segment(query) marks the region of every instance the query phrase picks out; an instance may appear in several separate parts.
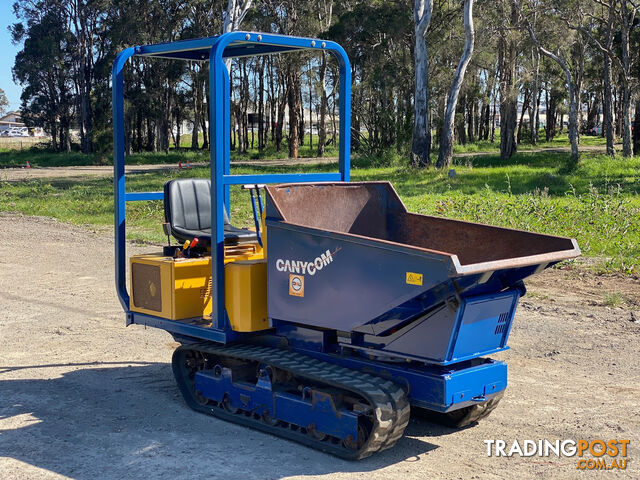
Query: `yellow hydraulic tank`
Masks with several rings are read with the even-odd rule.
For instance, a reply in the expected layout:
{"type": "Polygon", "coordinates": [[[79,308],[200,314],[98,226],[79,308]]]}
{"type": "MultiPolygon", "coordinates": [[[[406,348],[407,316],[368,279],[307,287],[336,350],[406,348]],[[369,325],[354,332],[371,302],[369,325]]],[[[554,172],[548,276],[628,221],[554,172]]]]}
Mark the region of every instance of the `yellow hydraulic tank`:
{"type": "Polygon", "coordinates": [[[232,329],[241,332],[251,332],[269,328],[267,313],[267,269],[266,260],[247,260],[231,262],[225,266],[225,305],[232,329]]]}

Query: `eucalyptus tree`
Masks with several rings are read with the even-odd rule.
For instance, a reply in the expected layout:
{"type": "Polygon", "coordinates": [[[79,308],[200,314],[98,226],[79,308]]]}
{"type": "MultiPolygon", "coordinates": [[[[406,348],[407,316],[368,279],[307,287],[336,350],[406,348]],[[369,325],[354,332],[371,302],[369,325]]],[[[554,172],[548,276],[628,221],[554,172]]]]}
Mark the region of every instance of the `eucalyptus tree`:
{"type": "Polygon", "coordinates": [[[630,35],[634,25],[640,2],[636,0],[593,0],[591,4],[586,5],[588,11],[585,11],[585,5],[579,5],[582,12],[596,23],[605,38],[598,38],[598,33],[584,27],[579,28],[596,46],[603,54],[605,91],[604,100],[607,127],[607,153],[614,154],[613,141],[613,135],[608,133],[613,126],[611,99],[612,95],[612,64],[616,65],[620,71],[622,104],[621,108],[623,120],[622,138],[623,144],[623,157],[633,157],[631,116],[632,104],[632,95],[634,78],[632,72],[632,57],[630,53],[630,35]]]}
{"type": "MultiPolygon", "coordinates": [[[[327,71],[328,65],[326,52],[323,51],[319,71],[319,85],[320,105],[318,123],[318,133],[317,156],[320,157],[324,156],[325,149],[327,138],[326,121],[328,106],[327,83],[327,71]]],[[[319,0],[318,10],[317,14],[321,32],[327,32],[332,25],[333,17],[333,0],[319,0]]],[[[357,138],[355,143],[357,144],[357,138]]]]}
{"type": "Polygon", "coordinates": [[[64,20],[64,16],[59,4],[38,2],[16,2],[14,9],[20,21],[10,27],[14,43],[23,42],[23,47],[16,56],[16,61],[12,71],[15,80],[22,85],[21,104],[22,117],[27,125],[44,126],[51,135],[53,151],[70,151],[71,145],[70,130],[73,112],[73,80],[69,73],[73,70],[74,39],[67,29],[64,20]]]}
{"type": "Polygon", "coordinates": [[[465,0],[464,7],[465,46],[450,88],[447,103],[444,120],[443,129],[440,140],[440,146],[438,158],[436,166],[442,168],[450,165],[453,158],[453,148],[455,115],[458,98],[467,67],[471,59],[473,52],[475,40],[475,33],[473,21],[473,0],[465,0]]]}
{"type": "Polygon", "coordinates": [[[431,20],[433,12],[433,0],[414,0],[414,21],[415,25],[414,40],[414,58],[415,78],[414,101],[414,118],[412,148],[412,163],[420,168],[430,164],[431,142],[431,128],[429,116],[429,66],[428,51],[426,43],[426,36],[431,20]]]}
{"type": "MultiPolygon", "coordinates": [[[[82,152],[88,153],[93,150],[93,121],[92,102],[93,88],[96,83],[95,68],[104,58],[105,50],[104,46],[105,38],[101,34],[101,26],[104,16],[106,0],[15,0],[13,9],[19,19],[33,26],[37,24],[43,25],[47,22],[51,22],[50,15],[58,16],[53,31],[58,31],[64,38],[66,59],[68,60],[67,69],[60,73],[71,87],[73,101],[76,105],[82,152]]],[[[23,61],[27,60],[34,63],[40,63],[50,69],[49,60],[38,56],[26,59],[30,50],[23,50],[23,61]]],[[[12,28],[15,33],[20,31],[19,22],[12,28]]],[[[40,41],[51,37],[46,34],[40,41]]],[[[37,90],[27,89],[37,95],[37,90]]],[[[63,95],[67,95],[66,90],[63,95]]]]}
{"type": "Polygon", "coordinates": [[[520,33],[517,28],[518,18],[519,13],[515,5],[500,1],[497,5],[497,10],[504,19],[498,29],[497,60],[500,79],[499,87],[500,107],[500,156],[502,160],[510,159],[517,151],[517,110],[519,90],[518,85],[518,62],[520,55],[520,33]]]}
{"type": "MultiPolygon", "coordinates": [[[[567,31],[559,15],[546,15],[547,22],[538,22],[537,27],[538,33],[534,29],[529,19],[533,10],[545,11],[552,8],[543,1],[531,0],[525,8],[520,0],[513,0],[514,4],[518,9],[524,27],[528,32],[531,39],[541,54],[547,57],[559,65],[563,72],[568,93],[569,109],[568,135],[571,147],[571,160],[577,162],[579,158],[578,137],[580,91],[576,91],[576,87],[574,73],[582,68],[580,60],[576,62],[572,55],[572,49],[576,41],[575,29],[567,31]],[[543,38],[547,43],[543,45],[539,38],[543,38]],[[544,32],[539,37],[538,32],[544,32]]],[[[579,16],[574,20],[579,26],[582,20],[579,16]]]]}

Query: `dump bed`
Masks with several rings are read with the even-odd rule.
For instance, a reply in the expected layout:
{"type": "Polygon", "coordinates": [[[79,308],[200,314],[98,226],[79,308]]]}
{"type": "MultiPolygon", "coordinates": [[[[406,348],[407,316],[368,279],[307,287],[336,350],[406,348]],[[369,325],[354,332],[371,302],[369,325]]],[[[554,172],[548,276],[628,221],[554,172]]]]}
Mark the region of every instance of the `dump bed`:
{"type": "Polygon", "coordinates": [[[292,184],[267,187],[269,311],[271,317],[347,330],[369,322],[413,299],[419,299],[423,308],[427,309],[445,301],[447,297],[496,293],[518,284],[522,279],[559,261],[579,256],[580,250],[573,239],[409,213],[389,182],[354,182],[346,183],[292,184]]]}

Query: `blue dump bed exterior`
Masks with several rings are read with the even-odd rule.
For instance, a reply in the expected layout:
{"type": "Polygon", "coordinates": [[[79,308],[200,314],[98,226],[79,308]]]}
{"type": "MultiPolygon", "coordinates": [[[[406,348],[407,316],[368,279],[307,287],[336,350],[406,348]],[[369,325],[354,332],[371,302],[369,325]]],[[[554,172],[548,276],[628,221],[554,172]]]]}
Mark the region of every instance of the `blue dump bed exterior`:
{"type": "Polygon", "coordinates": [[[269,316],[274,321],[345,332],[341,340],[343,346],[390,357],[412,358],[434,364],[449,365],[506,349],[506,344],[518,300],[525,292],[523,279],[563,259],[577,256],[580,252],[574,240],[408,213],[391,184],[385,182],[296,184],[267,187],[268,297],[269,316]]]}

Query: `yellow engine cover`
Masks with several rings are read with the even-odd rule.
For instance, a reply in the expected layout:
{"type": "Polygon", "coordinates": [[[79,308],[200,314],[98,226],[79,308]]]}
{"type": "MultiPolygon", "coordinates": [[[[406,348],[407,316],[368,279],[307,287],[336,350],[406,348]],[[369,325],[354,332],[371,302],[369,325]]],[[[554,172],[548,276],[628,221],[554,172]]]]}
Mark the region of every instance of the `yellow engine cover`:
{"type": "MultiPolygon", "coordinates": [[[[131,283],[131,295],[130,310],[174,320],[211,316],[211,258],[176,259],[158,254],[133,255],[130,259],[131,283]]],[[[267,313],[266,260],[235,260],[225,259],[225,305],[232,327],[235,331],[248,332],[269,328],[267,313]]]]}
{"type": "Polygon", "coordinates": [[[144,313],[174,320],[197,317],[211,313],[211,263],[210,258],[176,259],[155,254],[132,256],[130,260],[131,270],[131,295],[130,310],[137,312],[144,313]]]}

